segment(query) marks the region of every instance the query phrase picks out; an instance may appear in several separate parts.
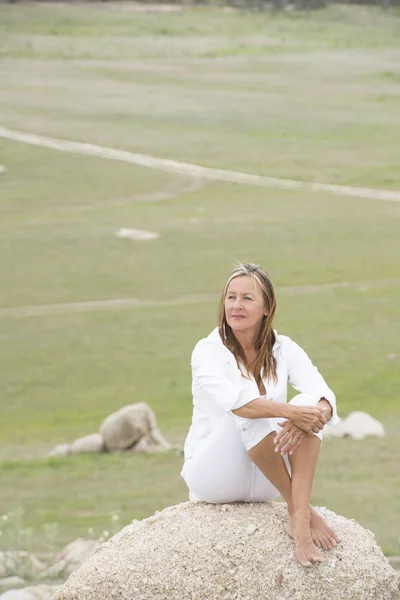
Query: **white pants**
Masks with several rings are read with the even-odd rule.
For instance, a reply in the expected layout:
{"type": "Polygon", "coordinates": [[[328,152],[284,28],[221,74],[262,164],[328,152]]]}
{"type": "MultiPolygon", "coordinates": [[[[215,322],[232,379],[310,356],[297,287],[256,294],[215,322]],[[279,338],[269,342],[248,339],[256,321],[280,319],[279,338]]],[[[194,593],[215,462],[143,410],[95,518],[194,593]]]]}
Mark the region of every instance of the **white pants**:
{"type": "MultiPolygon", "coordinates": [[[[209,503],[228,503],[237,501],[248,502],[256,502],[269,501],[279,496],[279,492],[251,460],[248,455],[248,451],[273,431],[278,432],[282,429],[278,424],[284,418],[245,419],[232,414],[227,414],[227,418],[206,438],[195,455],[185,461],[181,474],[191,492],[190,496],[209,503]]],[[[319,400],[307,394],[298,394],[289,403],[301,406],[315,406],[319,400]]],[[[289,475],[292,473],[287,455],[283,456],[289,475]]],[[[322,441],[322,430],[316,436],[322,441]]]]}

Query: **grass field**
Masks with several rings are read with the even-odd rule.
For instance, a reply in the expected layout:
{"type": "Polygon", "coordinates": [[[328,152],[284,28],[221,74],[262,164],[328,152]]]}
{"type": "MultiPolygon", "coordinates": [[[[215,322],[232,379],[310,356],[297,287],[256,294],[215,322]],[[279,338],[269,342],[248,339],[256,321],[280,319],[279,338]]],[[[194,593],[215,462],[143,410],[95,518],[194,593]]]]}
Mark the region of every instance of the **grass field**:
{"type": "MultiPolygon", "coordinates": [[[[175,450],[161,456],[109,455],[48,459],[44,456],[54,445],[96,431],[104,417],[127,403],[145,401],[155,409],[162,431],[175,444],[183,444],[191,419],[190,354],[195,343],[215,326],[219,292],[235,260],[259,262],[269,271],[279,296],[276,327],[306,349],[336,393],[341,417],[354,410],[366,410],[386,425],[388,437],[363,441],[334,440],[324,443],[312,501],[355,519],[373,531],[386,554],[400,554],[400,468],[399,231],[400,203],[341,197],[326,193],[265,189],[218,182],[192,182],[189,178],[104,159],[68,154],[0,138],[0,161],[8,170],[0,175],[1,211],[0,362],[2,380],[0,454],[1,486],[0,515],[24,508],[23,526],[33,528],[32,549],[38,552],[48,546],[45,524],[59,523],[52,545],[58,548],[93,528],[96,536],[108,527],[110,512],[120,512],[121,526],[188,497],[179,473],[183,458],[175,450]],[[144,306],[82,311],[67,307],[35,316],[28,307],[137,297],[144,306]],[[114,234],[121,226],[160,232],[158,240],[143,242],[118,239],[114,234]]],[[[400,10],[337,6],[312,14],[249,14],[210,8],[189,8],[169,14],[144,13],[125,3],[112,5],[0,5],[0,125],[68,140],[83,141],[208,166],[299,180],[400,190],[400,10]]],[[[0,548],[12,544],[9,522],[3,525],[0,548]]]]}

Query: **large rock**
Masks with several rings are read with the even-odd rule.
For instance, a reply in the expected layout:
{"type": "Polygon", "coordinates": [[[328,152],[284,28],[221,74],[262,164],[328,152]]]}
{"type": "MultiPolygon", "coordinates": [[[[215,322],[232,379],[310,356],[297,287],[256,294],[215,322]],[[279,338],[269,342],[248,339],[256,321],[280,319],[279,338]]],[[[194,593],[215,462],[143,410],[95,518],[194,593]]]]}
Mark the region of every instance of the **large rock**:
{"type": "Polygon", "coordinates": [[[291,600],[394,600],[398,591],[399,578],[375,542],[373,534],[352,520],[348,520],[326,509],[320,509],[329,524],[333,526],[343,540],[336,548],[325,552],[326,560],[319,566],[308,569],[302,567],[294,560],[294,543],[285,532],[286,506],[282,503],[268,503],[221,505],[187,502],[166,509],[150,518],[132,523],[96,550],[56,593],[52,600],[291,600]]]}
{"type": "Polygon", "coordinates": [[[136,451],[153,451],[170,449],[170,445],[158,429],[154,412],[146,403],[139,403],[125,406],[116,412],[108,416],[104,421],[100,427],[100,433],[104,441],[104,446],[109,452],[122,451],[132,449],[136,451]]]}

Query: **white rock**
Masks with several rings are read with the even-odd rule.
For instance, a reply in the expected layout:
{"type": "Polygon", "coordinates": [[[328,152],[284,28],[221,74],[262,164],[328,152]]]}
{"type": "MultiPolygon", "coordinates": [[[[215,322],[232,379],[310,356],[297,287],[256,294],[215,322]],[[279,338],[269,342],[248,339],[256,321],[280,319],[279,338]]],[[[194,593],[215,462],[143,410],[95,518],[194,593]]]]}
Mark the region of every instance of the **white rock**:
{"type": "Polygon", "coordinates": [[[328,426],[324,428],[324,437],[344,437],[348,436],[357,439],[363,439],[368,436],[372,436],[385,437],[385,430],[383,425],[377,420],[367,413],[359,411],[351,413],[346,419],[342,420],[333,428],[328,426]]]}
{"type": "Polygon", "coordinates": [[[300,566],[294,558],[295,543],[286,533],[287,507],[282,503],[234,503],[234,511],[222,512],[219,505],[186,502],[166,509],[157,515],[127,526],[90,556],[56,593],[52,600],[220,600],[225,597],[237,600],[394,600],[398,594],[399,578],[369,533],[354,521],[324,509],[324,518],[337,532],[343,540],[340,545],[324,553],[325,561],[320,566],[308,569],[300,566]],[[257,535],[247,535],[248,523],[260,523],[257,535]]]}
{"type": "Polygon", "coordinates": [[[0,579],[0,591],[2,591],[10,589],[18,586],[19,587],[25,584],[25,580],[21,577],[17,576],[11,576],[0,579]]]}
{"type": "Polygon", "coordinates": [[[0,174],[5,172],[6,170],[6,169],[5,165],[1,165],[0,163],[0,174]]]}
{"type": "Polygon", "coordinates": [[[246,530],[246,531],[248,535],[250,535],[254,534],[257,530],[258,529],[257,525],[253,524],[249,524],[246,530]]]}
{"type": "Polygon", "coordinates": [[[89,435],[85,436],[78,439],[73,442],[70,447],[70,454],[98,453],[104,451],[104,441],[102,437],[99,433],[89,435]]]}
{"type": "Polygon", "coordinates": [[[1,595],[0,596],[0,600],[50,600],[55,592],[59,589],[59,585],[39,585],[37,586],[32,586],[17,590],[10,590],[1,595]]]}
{"type": "Polygon", "coordinates": [[[65,456],[70,454],[70,445],[68,444],[59,444],[49,452],[47,456],[50,457],[65,456]]]}
{"type": "Polygon", "coordinates": [[[162,435],[157,426],[155,414],[151,408],[145,403],[136,403],[138,404],[128,405],[107,417],[100,427],[100,433],[104,441],[105,448],[110,452],[121,451],[131,449],[135,451],[148,451],[167,450],[172,447],[162,435]]]}
{"type": "Polygon", "coordinates": [[[125,239],[132,239],[141,241],[146,240],[150,240],[159,238],[160,234],[152,232],[142,230],[126,228],[120,228],[116,234],[118,238],[125,239]]]}

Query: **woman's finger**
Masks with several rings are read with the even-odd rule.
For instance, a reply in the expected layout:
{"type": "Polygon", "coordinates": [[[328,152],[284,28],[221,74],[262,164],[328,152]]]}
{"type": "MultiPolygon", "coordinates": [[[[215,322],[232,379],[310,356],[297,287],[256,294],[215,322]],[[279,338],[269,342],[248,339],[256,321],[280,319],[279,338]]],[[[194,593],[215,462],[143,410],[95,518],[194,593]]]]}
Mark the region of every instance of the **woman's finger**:
{"type": "Polygon", "coordinates": [[[283,439],[279,442],[275,448],[275,452],[279,452],[284,453],[288,450],[290,445],[290,448],[293,440],[293,436],[297,434],[298,429],[292,424],[292,426],[283,439]],[[285,450],[286,446],[288,448],[285,450]]]}
{"type": "Polygon", "coordinates": [[[286,454],[291,449],[292,445],[292,441],[290,438],[283,446],[280,452],[282,456],[283,455],[286,454]]]}
{"type": "Polygon", "coordinates": [[[287,444],[291,437],[291,434],[288,432],[284,437],[279,440],[275,447],[275,452],[281,452],[282,448],[287,444]]]}
{"type": "Polygon", "coordinates": [[[275,452],[280,452],[283,446],[287,443],[290,438],[290,434],[287,432],[284,436],[280,438],[275,446],[275,452]]]}
{"type": "Polygon", "coordinates": [[[289,420],[287,423],[280,432],[274,439],[274,443],[277,443],[285,436],[292,424],[289,420]]]}
{"type": "Polygon", "coordinates": [[[300,435],[295,445],[293,446],[292,447],[289,453],[289,455],[292,455],[297,449],[301,444],[303,439],[306,436],[300,435]]]}

